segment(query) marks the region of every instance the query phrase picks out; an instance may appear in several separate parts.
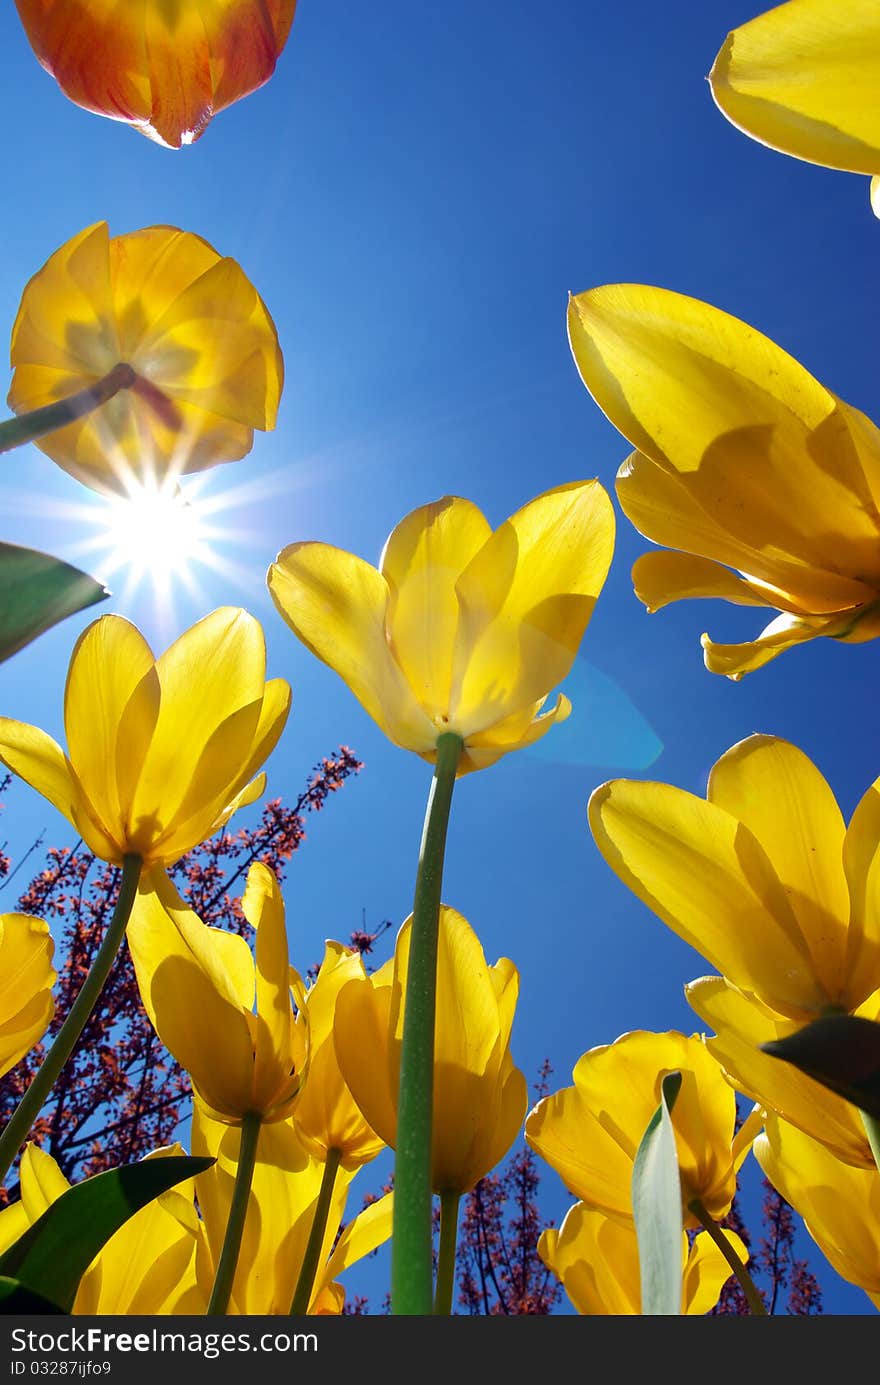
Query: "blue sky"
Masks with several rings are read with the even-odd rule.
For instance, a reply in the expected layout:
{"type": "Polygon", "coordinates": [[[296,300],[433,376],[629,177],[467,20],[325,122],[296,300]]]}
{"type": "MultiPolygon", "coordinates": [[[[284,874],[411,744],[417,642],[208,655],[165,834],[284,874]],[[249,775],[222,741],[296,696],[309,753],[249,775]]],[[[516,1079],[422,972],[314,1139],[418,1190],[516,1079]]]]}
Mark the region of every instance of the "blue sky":
{"type": "MultiPolygon", "coordinates": [[[[200,493],[218,503],[216,553],[226,570],[198,567],[169,603],[86,547],[104,506],[31,446],[4,457],[0,537],[62,555],[111,585],[104,607],[132,618],[158,649],[216,605],[243,604],[265,624],[270,673],[291,681],[294,710],[269,769],[269,793],[295,796],[316,759],[348,742],[366,766],[316,820],[285,886],[293,960],[304,967],[320,956],[324,939],[409,914],[429,768],[386,741],[339,679],[298,644],[267,597],[265,569],[290,541],[318,538],[376,560],[389,530],[409,509],[450,492],[475,500],[494,525],[549,485],[597,476],[609,490],[628,447],[585,392],[568,350],[566,296],[609,281],[648,282],[703,298],[759,327],[849,402],[876,418],[877,223],[869,212],[867,180],[790,160],[741,135],[716,111],[705,76],[727,32],[758,12],[733,0],[556,1],[543,9],[519,0],[366,6],[301,0],[288,43],[271,83],[217,117],[197,145],[175,153],[70,104],[32,55],[12,5],[0,8],[0,109],[9,136],[0,285],[0,335],[11,329],[24,283],[59,245],[93,221],[107,220],[113,235],[163,221],[197,232],[244,267],[276,319],[287,375],[276,431],[258,435],[249,458],[210,473],[200,493]]],[[[790,738],[819,764],[847,815],[880,769],[875,710],[879,647],[818,640],[735,684],[703,669],[699,634],[733,640],[757,631],[761,613],[693,601],[649,617],[631,592],[630,565],[647,546],[618,509],[616,556],[570,682],[574,716],[535,752],[514,755],[456,787],[443,896],[475,926],[490,961],[509,955],[521,972],[513,1055],[531,1081],[546,1056],[554,1087],[566,1085],[579,1054],[632,1028],[697,1030],[681,988],[709,967],[630,895],[601,859],[586,826],[586,801],[597,784],[617,775],[658,778],[702,794],[710,765],[732,744],[756,730],[790,738]]],[[[70,648],[95,611],[71,618],[2,666],[2,711],[61,735],[61,697],[70,648]]],[[[58,843],[71,839],[65,823],[32,791],[21,788],[5,821],[11,844],[26,845],[42,825],[58,843]]],[[[827,1313],[872,1313],[870,1301],[816,1258],[827,1313]]],[[[547,1169],[548,1214],[560,1218],[569,1200],[547,1169]]]]}

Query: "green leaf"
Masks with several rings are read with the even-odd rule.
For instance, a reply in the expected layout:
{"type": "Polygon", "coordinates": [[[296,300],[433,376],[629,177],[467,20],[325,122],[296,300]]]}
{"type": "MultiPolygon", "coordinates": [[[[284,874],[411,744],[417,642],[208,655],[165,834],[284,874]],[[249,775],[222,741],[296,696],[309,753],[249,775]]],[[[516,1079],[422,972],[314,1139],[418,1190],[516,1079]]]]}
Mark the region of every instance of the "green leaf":
{"type": "MultiPolygon", "coordinates": [[[[147,1158],[135,1164],[107,1171],[68,1188],[0,1258],[0,1276],[17,1281],[20,1288],[56,1305],[55,1311],[70,1313],[82,1275],[106,1242],[134,1213],[172,1186],[205,1170],[215,1162],[214,1158],[173,1155],[147,1158]]],[[[0,1313],[16,1312],[7,1299],[0,1302],[0,1313]]]]}
{"type": "Polygon", "coordinates": [[[110,591],[91,577],[63,561],[38,551],[6,543],[0,543],[0,661],[7,659],[42,633],[68,616],[107,598],[110,591]]]}
{"type": "Polygon", "coordinates": [[[64,1311],[55,1304],[26,1288],[16,1279],[0,1276],[0,1314],[18,1315],[37,1314],[60,1314],[64,1311]]]}
{"type": "Polygon", "coordinates": [[[642,1315],[679,1315],[681,1310],[682,1282],[682,1242],[683,1224],[679,1167],[674,1134],[670,1116],[681,1085],[681,1073],[676,1071],[665,1075],[661,1083],[661,1100],[642,1137],[634,1161],[632,1179],[632,1203],[639,1253],[642,1315]]]}
{"type": "Polygon", "coordinates": [[[841,1014],[822,1017],[808,1024],[785,1038],[768,1042],[760,1046],[765,1053],[783,1059],[874,1118],[880,1120],[880,1023],[857,1016],[841,1014]]]}

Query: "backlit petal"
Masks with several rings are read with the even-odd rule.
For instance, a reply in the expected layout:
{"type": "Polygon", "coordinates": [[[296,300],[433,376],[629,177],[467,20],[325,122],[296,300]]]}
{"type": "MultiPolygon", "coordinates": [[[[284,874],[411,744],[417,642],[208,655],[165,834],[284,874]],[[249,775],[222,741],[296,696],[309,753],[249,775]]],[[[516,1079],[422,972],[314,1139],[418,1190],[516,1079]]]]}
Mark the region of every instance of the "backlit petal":
{"type": "Polygon", "coordinates": [[[635,895],[684,940],[736,985],[760,992],[775,1008],[801,1015],[819,1011],[827,1000],[813,973],[810,954],[785,893],[763,849],[748,828],[720,807],[670,785],[619,780],[597,787],[589,801],[589,822],[595,841],[608,864],[635,895]]]}
{"type": "Polygon", "coordinates": [[[428,716],[437,711],[449,713],[455,644],[459,620],[459,604],[456,586],[459,577],[491,535],[491,527],[479,509],[468,500],[450,496],[412,511],[394,528],[383,550],[379,570],[388,585],[387,625],[393,654],[409,685],[428,716]]]}
{"type": "Polygon", "coordinates": [[[596,480],[559,486],[536,497],[495,530],[463,572],[457,584],[461,612],[450,716],[451,726],[466,737],[484,730],[548,694],[568,674],[609,569],[614,543],[614,513],[608,494],[596,480]]]}
{"type": "Polygon", "coordinates": [[[872,0],[795,0],[789,0],[731,31],[715,60],[709,76],[710,88],[718,107],[733,124],[763,144],[815,164],[867,174],[880,172],[880,116],[875,95],[880,85],[880,14],[872,0]]]}
{"type": "Polygon", "coordinates": [[[755,734],[733,746],[714,764],[708,779],[707,798],[744,824],[763,847],[782,885],[809,950],[813,972],[823,988],[828,1002],[852,1010],[876,987],[877,977],[865,994],[850,995],[847,965],[847,939],[850,909],[849,893],[843,866],[843,848],[846,826],[831,788],[811,760],[794,745],[777,737],[755,734]]]}
{"type": "Polygon", "coordinates": [[[294,543],[283,550],[268,571],[268,588],[280,614],[307,648],[342,677],[364,708],[394,742],[419,751],[432,748],[439,732],[418,704],[389,649],[386,634],[388,587],[378,570],[356,556],[324,543],[294,543]]]}

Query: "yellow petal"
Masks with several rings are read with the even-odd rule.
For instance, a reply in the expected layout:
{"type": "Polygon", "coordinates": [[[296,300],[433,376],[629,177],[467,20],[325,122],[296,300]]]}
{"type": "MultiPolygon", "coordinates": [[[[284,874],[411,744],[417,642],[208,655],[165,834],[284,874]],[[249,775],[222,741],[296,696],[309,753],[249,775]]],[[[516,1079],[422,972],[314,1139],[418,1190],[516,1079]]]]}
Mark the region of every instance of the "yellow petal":
{"type": "Polygon", "coordinates": [[[54,1012],[52,989],[57,974],[52,964],[54,945],[47,922],[23,914],[9,913],[0,915],[0,1076],[6,1073],[44,1036],[54,1012]]]}
{"type": "Polygon", "coordinates": [[[589,822],[596,843],[608,864],[635,895],[734,984],[759,993],[779,1010],[801,1015],[820,1011],[826,997],[814,975],[811,957],[787,897],[764,850],[749,829],[722,808],[670,785],[619,780],[597,787],[589,801],[589,822]]]}
{"type": "Polygon", "coordinates": [[[340,675],[368,713],[394,742],[411,749],[426,751],[434,746],[439,732],[419,706],[389,648],[386,635],[388,588],[380,573],[363,559],[322,543],[295,543],[284,549],[268,570],[268,588],[279,612],[305,646],[340,675]]]}
{"type": "Polygon", "coordinates": [[[245,916],[256,930],[255,966],[256,970],[256,1042],[254,1056],[254,1080],[255,1108],[269,1115],[287,1115],[291,1100],[302,1083],[307,1055],[305,1026],[297,1028],[292,1007],[289,972],[290,966],[284,903],[276,876],[264,863],[257,861],[249,869],[242,907],[245,916]]]}
{"type": "Polygon", "coordinates": [[[712,641],[706,632],[701,637],[705,665],[709,671],[722,674],[736,681],[746,674],[764,666],[784,651],[820,636],[833,634],[840,621],[838,617],[819,617],[808,621],[789,614],[782,614],[769,623],[755,640],[736,644],[722,644],[712,641]]]}
{"type": "Polygon", "coordinates": [[[133,777],[146,755],[159,711],[159,688],[151,649],[138,629],[123,617],[108,614],[91,623],[76,642],[70,661],[64,700],[64,719],[69,757],[84,793],[118,840],[123,840],[125,815],[134,786],[133,777]]]}
{"type": "Polygon", "coordinates": [[[389,1147],[393,1148],[396,1141],[398,1070],[391,1057],[389,1037],[391,1001],[391,975],[387,967],[369,977],[351,980],[339,991],[334,1020],[334,1046],[339,1067],[355,1101],[369,1125],[389,1147]]]}
{"type": "Polygon", "coordinates": [[[568,674],[609,569],[614,543],[614,513],[609,497],[597,480],[559,486],[536,497],[497,528],[464,570],[457,584],[461,612],[452,690],[450,726],[468,739],[547,695],[568,674]]]}
{"type": "MultiPolygon", "coordinates": [[[[707,592],[744,604],[747,593],[765,596],[766,604],[805,615],[842,612],[873,599],[873,587],[826,565],[814,552],[802,557],[780,548],[776,542],[755,546],[751,532],[744,525],[729,530],[725,516],[712,514],[694,493],[690,477],[670,469],[635,451],[620,465],[614,486],[622,509],[641,534],[671,549],[742,572],[748,585],[728,587],[737,581],[732,575],[707,578],[707,592]],[[717,592],[711,589],[718,583],[724,584],[717,592]]],[[[656,597],[649,564],[645,603],[651,606],[656,597]]],[[[643,581],[641,564],[655,559],[653,553],[637,561],[633,574],[643,581]]],[[[693,569],[684,576],[690,580],[696,575],[693,569]]]]}
{"type": "Polygon", "coordinates": [[[843,859],[851,897],[851,916],[847,939],[847,959],[851,994],[862,998],[875,988],[880,970],[880,779],[865,792],[855,809],[846,833],[843,859]]]}
{"type": "Polygon", "coordinates": [[[222,607],[202,619],[182,634],[155,662],[161,691],[159,715],[133,798],[128,840],[148,859],[151,847],[179,821],[193,817],[198,809],[226,796],[248,757],[260,717],[265,675],[265,648],[262,630],[255,618],[239,608],[222,607]]]}
{"type": "Polygon", "coordinates": [[[707,1040],[707,1046],[741,1092],[828,1145],[839,1159],[866,1168],[873,1160],[865,1132],[855,1108],[787,1062],[762,1052],[759,1045],[788,1035],[800,1026],[784,1019],[753,998],[743,994],[720,977],[703,977],[685,986],[685,998],[702,1020],[717,1032],[707,1040]]]}
{"type": "Polygon", "coordinates": [[[876,1168],[858,1169],[841,1162],[822,1145],[787,1123],[770,1117],[765,1134],[755,1144],[755,1154],[764,1174],[803,1219],[810,1234],[837,1272],[872,1295],[880,1295],[880,1176],[876,1168]]]}
{"type": "Polygon", "coordinates": [[[60,746],[41,729],[0,716],[0,761],[44,796],[74,825],[90,850],[104,860],[120,862],[124,853],[122,846],[113,840],[97,821],[86,802],[70,765],[60,746]]]}
{"type": "Polygon", "coordinates": [[[578,1202],[569,1208],[559,1229],[549,1228],[542,1233],[538,1245],[539,1256],[563,1284],[569,1299],[580,1315],[639,1315],[641,1311],[641,1290],[638,1245],[634,1224],[631,1220],[616,1220],[582,1202],[578,1202]]]}
{"type": "Polygon", "coordinates": [[[876,980],[862,995],[850,996],[847,957],[850,898],[843,866],[844,820],[830,786],[810,759],[795,746],[775,736],[752,735],[731,748],[716,763],[709,774],[707,798],[746,826],[762,846],[784,888],[809,951],[813,973],[826,995],[826,1003],[853,1009],[876,987],[876,980]]]}
{"type": "MultiPolygon", "coordinates": [[[[847,409],[789,354],[744,322],[701,301],[667,290],[636,283],[598,287],[569,300],[569,339],[582,379],[603,411],[634,447],[677,477],[699,509],[754,556],[747,562],[732,561],[725,553],[684,546],[786,590],[797,591],[779,577],[790,559],[830,574],[834,591],[838,591],[842,550],[846,551],[844,575],[880,585],[877,505],[862,463],[863,431],[860,424],[855,435],[847,409]]],[[[877,444],[871,470],[877,475],[877,444]]]]}
{"type": "Polygon", "coordinates": [[[715,60],[708,80],[717,106],[733,124],[761,143],[806,161],[828,167],[868,174],[880,172],[880,118],[875,97],[880,81],[880,16],[872,0],[848,0],[844,6],[836,0],[790,0],[747,22],[730,33],[715,60]]]}
{"type": "Polygon", "coordinates": [[[219,1117],[235,1121],[253,1108],[254,1051],[249,1018],[254,995],[254,970],[249,948],[242,937],[207,927],[183,905],[170,883],[155,870],[142,881],[126,932],[143,1003],[163,1043],[193,1079],[194,1086],[219,1117]],[[242,1004],[246,978],[250,979],[246,1006],[242,1004]],[[163,904],[167,900],[174,914],[163,904]]]}
{"type": "Polygon", "coordinates": [[[766,589],[739,576],[716,562],[686,553],[660,551],[648,553],[637,559],[632,568],[632,578],[635,594],[652,614],[673,601],[687,598],[720,598],[744,606],[767,606],[768,602],[766,589]]]}
{"type": "MultiPolygon", "coordinates": [[[[459,771],[460,775],[476,769],[486,768],[510,751],[523,748],[541,739],[554,725],[567,719],[571,711],[571,703],[565,695],[560,693],[550,710],[541,713],[545,698],[483,731],[470,736],[464,746],[459,771]]],[[[423,757],[432,761],[436,757],[432,755],[423,757]]]]}
{"type": "Polygon", "coordinates": [[[323,1267],[316,1282],[313,1297],[317,1297],[335,1277],[341,1274],[350,1266],[371,1253],[390,1238],[392,1228],[393,1192],[389,1192],[367,1206],[345,1226],[329,1258],[323,1267]]]}
{"type": "Polygon", "coordinates": [[[455,583],[492,533],[490,525],[477,507],[461,497],[449,496],[411,512],[392,531],[383,550],[379,570],[388,585],[387,627],[393,654],[408,684],[428,716],[449,713],[454,652],[459,619],[459,604],[455,583]]]}
{"type": "MultiPolygon", "coordinates": [[[[683,1276],[682,1295],[682,1314],[701,1315],[708,1313],[718,1302],[722,1289],[731,1276],[730,1266],[722,1251],[706,1232],[701,1232],[695,1238],[689,1253],[683,1276]]],[[[749,1250],[735,1232],[720,1227],[720,1233],[733,1249],[742,1263],[747,1264],[749,1259],[749,1250]]]]}

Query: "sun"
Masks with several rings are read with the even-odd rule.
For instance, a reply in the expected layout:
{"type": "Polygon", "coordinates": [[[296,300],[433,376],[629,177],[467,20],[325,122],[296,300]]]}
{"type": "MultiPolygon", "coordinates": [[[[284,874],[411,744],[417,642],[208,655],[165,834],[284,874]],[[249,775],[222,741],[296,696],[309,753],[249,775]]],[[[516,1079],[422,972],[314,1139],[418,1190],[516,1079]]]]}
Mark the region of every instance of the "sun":
{"type": "Polygon", "coordinates": [[[107,500],[103,521],[107,568],[109,575],[126,565],[136,581],[148,576],[158,588],[169,586],[176,579],[186,579],[193,565],[210,561],[210,530],[197,498],[189,499],[175,484],[173,488],[142,488],[124,498],[107,500]]]}

